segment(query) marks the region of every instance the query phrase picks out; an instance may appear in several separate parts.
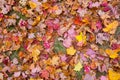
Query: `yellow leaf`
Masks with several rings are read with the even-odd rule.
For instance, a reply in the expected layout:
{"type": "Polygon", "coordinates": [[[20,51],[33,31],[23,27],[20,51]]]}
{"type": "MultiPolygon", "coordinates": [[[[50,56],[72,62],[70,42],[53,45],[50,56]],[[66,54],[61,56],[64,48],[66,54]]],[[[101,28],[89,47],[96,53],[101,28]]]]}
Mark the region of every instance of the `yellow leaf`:
{"type": "Polygon", "coordinates": [[[111,34],[114,34],[119,23],[117,22],[119,21],[114,21],[108,25],[104,28],[103,29],[104,32],[107,32],[111,34]]]}
{"type": "Polygon", "coordinates": [[[38,60],[38,56],[40,53],[39,46],[34,46],[34,48],[32,50],[32,56],[34,61],[36,62],[38,60]]]}
{"type": "Polygon", "coordinates": [[[76,49],[75,51],[74,47],[69,47],[67,50],[67,54],[70,55],[74,55],[76,53],[76,49]]]}
{"type": "Polygon", "coordinates": [[[38,56],[40,53],[41,52],[37,49],[36,49],[32,51],[32,56],[34,61],[36,62],[38,60],[38,56]]]}
{"type": "Polygon", "coordinates": [[[80,71],[81,70],[83,66],[82,65],[79,61],[75,66],[74,70],[76,71],[80,71]]]}
{"type": "Polygon", "coordinates": [[[76,36],[76,40],[78,40],[80,42],[85,43],[86,41],[86,36],[82,34],[84,33],[80,32],[80,33],[81,34],[76,36]]]}
{"type": "Polygon", "coordinates": [[[52,60],[51,61],[52,65],[58,65],[59,63],[59,59],[61,59],[57,56],[53,56],[52,60]]]}
{"type": "Polygon", "coordinates": [[[36,3],[35,3],[31,1],[29,1],[29,4],[32,9],[36,8],[37,7],[36,3]]]}
{"type": "Polygon", "coordinates": [[[34,21],[32,25],[33,26],[37,25],[39,22],[41,17],[39,15],[34,21]]]}
{"type": "Polygon", "coordinates": [[[120,73],[118,73],[110,69],[109,69],[108,73],[109,71],[109,79],[112,80],[120,80],[120,73]]]}
{"type": "Polygon", "coordinates": [[[118,57],[118,53],[120,50],[116,50],[106,49],[106,53],[110,56],[109,57],[114,59],[118,57]]]}

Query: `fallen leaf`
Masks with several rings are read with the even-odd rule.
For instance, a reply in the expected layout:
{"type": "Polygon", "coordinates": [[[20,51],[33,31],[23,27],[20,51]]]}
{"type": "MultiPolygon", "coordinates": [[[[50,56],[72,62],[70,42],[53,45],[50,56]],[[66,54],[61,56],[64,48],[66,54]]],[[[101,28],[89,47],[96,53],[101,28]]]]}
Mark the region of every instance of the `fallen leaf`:
{"type": "Polygon", "coordinates": [[[29,4],[32,9],[36,8],[37,7],[36,3],[35,3],[31,1],[29,1],[29,4]]]}
{"type": "Polygon", "coordinates": [[[47,9],[51,7],[49,3],[45,2],[47,3],[43,3],[42,6],[44,9],[47,9]]]}
{"type": "Polygon", "coordinates": [[[12,60],[14,64],[18,64],[18,60],[19,59],[15,58],[12,60]]]}
{"type": "Polygon", "coordinates": [[[58,65],[59,63],[59,59],[61,59],[57,56],[53,56],[52,60],[51,61],[52,65],[58,65]]]}
{"type": "Polygon", "coordinates": [[[41,77],[47,79],[48,79],[49,75],[49,72],[46,70],[42,70],[41,73],[41,77]]]}
{"type": "Polygon", "coordinates": [[[120,26],[116,29],[115,34],[115,38],[118,38],[118,35],[120,35],[120,26]]]}
{"type": "Polygon", "coordinates": [[[68,48],[67,49],[67,54],[70,55],[74,55],[76,52],[76,48],[75,50],[73,46],[68,48]]]}
{"type": "Polygon", "coordinates": [[[91,49],[87,49],[87,50],[86,54],[90,56],[91,58],[95,58],[96,56],[96,52],[95,51],[91,49]]]}
{"type": "Polygon", "coordinates": [[[67,59],[66,55],[63,55],[59,58],[61,58],[61,61],[65,61],[67,59]]]}
{"type": "Polygon", "coordinates": [[[79,62],[75,65],[74,70],[76,71],[80,71],[81,70],[83,66],[82,66],[81,62],[79,62]]]}
{"type": "Polygon", "coordinates": [[[72,26],[68,31],[68,36],[72,39],[74,39],[76,35],[75,27],[77,26],[73,25],[72,26]]]}
{"type": "Polygon", "coordinates": [[[75,23],[73,24],[80,25],[82,21],[81,22],[80,17],[75,17],[74,22],[75,23]]]}
{"type": "Polygon", "coordinates": [[[38,24],[41,18],[39,15],[34,21],[32,24],[32,26],[34,26],[38,24]]]}
{"type": "Polygon", "coordinates": [[[32,50],[32,56],[34,61],[36,62],[38,60],[38,56],[40,53],[39,46],[35,46],[32,50]]]}
{"type": "Polygon", "coordinates": [[[72,45],[72,39],[69,37],[64,40],[63,41],[63,45],[68,48],[72,45]]]}
{"type": "Polygon", "coordinates": [[[61,79],[64,80],[67,78],[64,74],[65,73],[61,73],[60,76],[61,79]]]}
{"type": "Polygon", "coordinates": [[[43,46],[46,48],[44,49],[49,49],[50,47],[50,43],[47,41],[46,40],[43,44],[43,46]]]}
{"type": "Polygon", "coordinates": [[[120,80],[120,73],[118,73],[110,69],[109,69],[108,73],[110,74],[108,75],[110,80],[120,80]]]}
{"type": "Polygon", "coordinates": [[[86,74],[84,80],[94,80],[95,78],[95,76],[94,75],[86,74]]]}
{"type": "Polygon", "coordinates": [[[108,80],[106,76],[102,76],[101,75],[100,80],[108,80]]]}
{"type": "Polygon", "coordinates": [[[53,49],[57,54],[59,52],[66,53],[66,49],[63,45],[62,42],[61,42],[57,39],[56,38],[54,45],[54,49],[53,49]]]}
{"type": "Polygon", "coordinates": [[[20,58],[18,56],[19,50],[15,50],[11,52],[13,53],[10,55],[10,59],[13,60],[15,58],[20,58]]]}
{"type": "Polygon", "coordinates": [[[28,18],[20,12],[16,11],[14,12],[19,16],[19,20],[18,18],[16,22],[17,24],[20,20],[21,19],[26,20],[28,18]]]}
{"type": "Polygon", "coordinates": [[[20,70],[19,72],[15,72],[14,75],[14,77],[19,77],[21,73],[20,70]]]}
{"type": "Polygon", "coordinates": [[[106,49],[105,51],[109,56],[109,57],[114,59],[118,57],[119,56],[118,53],[120,50],[119,49],[117,50],[106,49]]]}
{"type": "Polygon", "coordinates": [[[104,42],[105,41],[109,41],[110,37],[110,35],[106,33],[98,33],[96,36],[96,43],[99,43],[101,46],[104,42]]]}
{"type": "Polygon", "coordinates": [[[0,79],[3,80],[3,75],[4,74],[0,73],[0,79]]]}
{"type": "Polygon", "coordinates": [[[116,28],[117,28],[119,23],[117,22],[119,21],[114,21],[108,25],[107,24],[105,28],[103,28],[104,33],[105,32],[109,32],[107,33],[114,34],[116,30],[116,28]]]}
{"type": "Polygon", "coordinates": [[[76,36],[76,40],[77,40],[82,43],[84,44],[86,41],[86,36],[82,34],[84,33],[80,32],[80,34],[76,36]]]}
{"type": "Polygon", "coordinates": [[[82,80],[82,75],[84,75],[84,69],[83,67],[80,71],[76,71],[77,80],[82,80]]]}

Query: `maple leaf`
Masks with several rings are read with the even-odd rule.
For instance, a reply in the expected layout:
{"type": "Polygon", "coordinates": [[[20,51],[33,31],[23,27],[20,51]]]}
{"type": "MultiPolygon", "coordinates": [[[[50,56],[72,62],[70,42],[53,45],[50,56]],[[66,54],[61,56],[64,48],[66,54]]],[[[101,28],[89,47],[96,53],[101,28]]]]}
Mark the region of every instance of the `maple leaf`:
{"type": "Polygon", "coordinates": [[[120,73],[118,73],[110,69],[109,68],[108,74],[109,72],[109,79],[112,80],[119,80],[120,78],[120,73]]]}
{"type": "Polygon", "coordinates": [[[37,7],[36,3],[35,3],[31,1],[29,1],[29,4],[32,9],[36,8],[37,7]]]}
{"type": "Polygon", "coordinates": [[[77,80],[82,80],[82,75],[84,75],[84,69],[83,67],[80,71],[76,71],[76,74],[77,80]]]}
{"type": "Polygon", "coordinates": [[[41,77],[44,77],[42,78],[48,79],[49,75],[49,72],[46,70],[42,70],[41,73],[41,77]]]}
{"type": "Polygon", "coordinates": [[[66,49],[63,45],[62,42],[61,42],[57,39],[56,38],[54,45],[54,49],[53,49],[57,54],[59,52],[66,53],[66,49]]]}
{"type": "Polygon", "coordinates": [[[80,34],[76,36],[76,40],[77,40],[82,43],[84,44],[86,41],[86,36],[82,34],[84,33],[80,32],[80,34]]]}
{"type": "Polygon", "coordinates": [[[74,55],[76,53],[76,49],[73,48],[75,47],[70,47],[68,48],[67,49],[67,54],[70,55],[74,55]]]}
{"type": "Polygon", "coordinates": [[[32,26],[34,26],[38,24],[40,20],[41,17],[39,15],[34,21],[32,24],[32,26]]]}
{"type": "Polygon", "coordinates": [[[51,61],[52,65],[58,65],[59,63],[60,57],[56,56],[53,56],[52,60],[51,61]]]}
{"type": "Polygon", "coordinates": [[[105,32],[107,32],[111,34],[114,34],[117,28],[119,23],[117,22],[119,21],[114,21],[108,25],[107,24],[105,28],[103,28],[104,33],[105,32]]]}
{"type": "Polygon", "coordinates": [[[107,50],[105,51],[109,56],[109,57],[114,59],[118,57],[119,56],[118,53],[120,50],[120,49],[113,50],[109,49],[105,49],[107,50]]]}
{"type": "Polygon", "coordinates": [[[41,47],[36,45],[35,44],[34,48],[32,48],[31,52],[32,50],[32,54],[31,54],[33,58],[34,61],[36,62],[38,60],[38,56],[40,53],[39,47],[41,47]]]}
{"type": "Polygon", "coordinates": [[[118,37],[120,34],[120,26],[116,29],[115,34],[115,38],[119,38],[118,37]]]}
{"type": "Polygon", "coordinates": [[[83,66],[82,66],[81,62],[79,62],[75,65],[74,70],[76,71],[80,71],[81,70],[83,66]]]}

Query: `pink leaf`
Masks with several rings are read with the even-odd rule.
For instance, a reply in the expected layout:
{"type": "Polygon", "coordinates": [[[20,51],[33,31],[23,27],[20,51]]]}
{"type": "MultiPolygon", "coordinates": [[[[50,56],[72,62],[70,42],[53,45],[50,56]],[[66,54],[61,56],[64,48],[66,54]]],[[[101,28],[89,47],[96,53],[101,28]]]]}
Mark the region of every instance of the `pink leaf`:
{"type": "Polygon", "coordinates": [[[105,77],[107,76],[102,76],[101,75],[100,80],[109,80],[105,77]]]}
{"type": "Polygon", "coordinates": [[[95,76],[89,75],[91,74],[86,74],[84,80],[95,80],[95,76]]]}
{"type": "Polygon", "coordinates": [[[75,28],[75,27],[73,24],[72,26],[68,31],[68,36],[71,36],[69,37],[73,39],[76,35],[75,28]]]}
{"type": "Polygon", "coordinates": [[[61,61],[65,61],[67,59],[66,55],[62,55],[61,57],[61,61]]]}
{"type": "Polygon", "coordinates": [[[95,58],[96,54],[95,56],[96,52],[91,49],[88,49],[86,53],[87,54],[92,58],[95,58]]]}
{"type": "Polygon", "coordinates": [[[86,65],[84,67],[84,71],[87,73],[91,72],[90,71],[90,67],[86,65]]]}
{"type": "Polygon", "coordinates": [[[45,41],[43,44],[43,46],[47,49],[51,48],[50,47],[50,43],[49,45],[48,41],[45,41]]]}
{"type": "Polygon", "coordinates": [[[64,40],[63,41],[63,45],[68,48],[69,47],[71,46],[72,42],[71,38],[69,37],[64,40]]]}
{"type": "Polygon", "coordinates": [[[22,72],[15,72],[14,75],[14,77],[19,77],[21,73],[22,72]]]}
{"type": "Polygon", "coordinates": [[[98,30],[102,29],[102,24],[99,20],[96,24],[98,30]]]}
{"type": "Polygon", "coordinates": [[[49,75],[49,72],[46,70],[42,70],[41,73],[41,77],[44,77],[42,78],[48,79],[49,75]]]}

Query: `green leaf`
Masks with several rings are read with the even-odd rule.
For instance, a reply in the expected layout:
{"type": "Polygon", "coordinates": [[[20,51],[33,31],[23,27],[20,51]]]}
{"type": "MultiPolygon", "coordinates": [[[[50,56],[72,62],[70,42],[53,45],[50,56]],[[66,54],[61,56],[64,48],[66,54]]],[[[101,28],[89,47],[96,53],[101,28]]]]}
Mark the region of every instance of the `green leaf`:
{"type": "Polygon", "coordinates": [[[6,72],[9,77],[12,77],[13,76],[13,72],[10,72],[8,71],[6,72]]]}
{"type": "Polygon", "coordinates": [[[18,52],[19,51],[15,50],[11,52],[13,53],[10,55],[10,59],[13,60],[14,58],[18,58],[18,52]]]}
{"type": "Polygon", "coordinates": [[[82,80],[82,75],[84,75],[84,69],[83,67],[80,71],[76,71],[76,74],[77,80],[82,80]]]}
{"type": "Polygon", "coordinates": [[[24,48],[22,46],[17,50],[12,51],[12,54],[10,56],[10,60],[14,60],[12,59],[17,58],[19,63],[17,64],[22,64],[22,60],[18,57],[18,55],[20,51],[24,51],[24,48]]]}
{"type": "Polygon", "coordinates": [[[96,75],[97,78],[103,75],[105,76],[106,74],[106,72],[102,72],[98,71],[97,70],[96,75]]]}
{"type": "Polygon", "coordinates": [[[119,37],[117,36],[120,35],[120,26],[118,27],[117,28],[115,34],[115,38],[119,37]]]}
{"type": "Polygon", "coordinates": [[[26,16],[21,13],[17,11],[14,12],[20,17],[20,19],[26,20],[28,18],[26,16]]]}
{"type": "Polygon", "coordinates": [[[19,51],[23,51],[25,49],[21,46],[18,50],[19,51]]]}
{"type": "Polygon", "coordinates": [[[63,45],[62,42],[58,41],[58,39],[56,39],[54,45],[54,49],[53,49],[57,54],[59,52],[66,53],[66,49],[63,45]]]}
{"type": "Polygon", "coordinates": [[[13,31],[11,30],[15,29],[15,26],[13,25],[9,26],[7,28],[8,31],[13,31]]]}
{"type": "Polygon", "coordinates": [[[21,47],[17,50],[12,51],[12,55],[11,53],[10,58],[12,60],[15,58],[19,59],[18,55],[19,51],[23,50],[23,48],[21,47]]]}
{"type": "Polygon", "coordinates": [[[76,72],[77,80],[82,80],[82,76],[80,72],[78,71],[76,72]]]}
{"type": "Polygon", "coordinates": [[[110,48],[109,42],[105,41],[104,42],[102,45],[98,44],[96,45],[100,46],[98,47],[104,50],[108,48],[110,48]]]}

